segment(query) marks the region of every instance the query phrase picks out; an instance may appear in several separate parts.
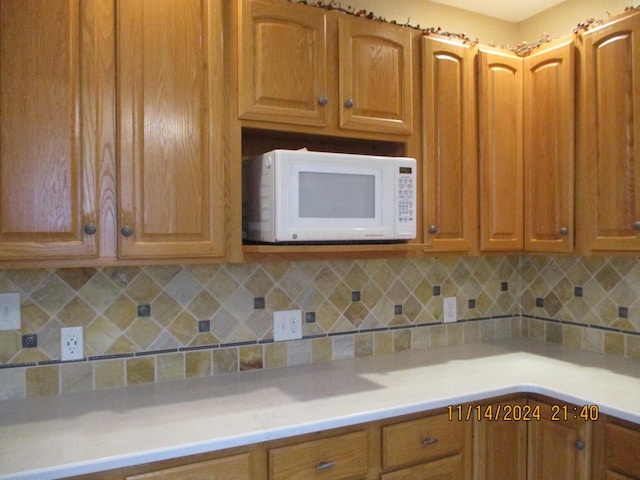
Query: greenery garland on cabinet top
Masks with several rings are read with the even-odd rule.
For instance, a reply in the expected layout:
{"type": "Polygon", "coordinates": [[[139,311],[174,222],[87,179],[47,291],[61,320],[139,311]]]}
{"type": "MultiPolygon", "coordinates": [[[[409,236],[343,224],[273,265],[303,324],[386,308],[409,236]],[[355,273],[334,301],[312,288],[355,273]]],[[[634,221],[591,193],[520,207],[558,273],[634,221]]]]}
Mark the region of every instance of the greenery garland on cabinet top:
{"type": "MultiPolygon", "coordinates": [[[[401,23],[395,20],[388,20],[383,17],[375,15],[373,12],[351,6],[343,7],[339,1],[333,0],[287,0],[291,3],[295,3],[317,7],[330,11],[334,11],[368,19],[420,30],[425,35],[429,35],[433,34],[459,40],[466,42],[479,43],[479,39],[471,40],[464,32],[450,32],[442,30],[440,27],[428,27],[424,28],[419,25],[412,25],[409,18],[406,23],[401,23]]],[[[539,40],[532,42],[523,41],[519,43],[514,47],[508,49],[520,56],[525,56],[545,43],[550,43],[552,40],[550,33],[543,32],[539,40]]],[[[605,20],[597,20],[593,18],[589,18],[584,21],[579,23],[574,27],[573,32],[575,34],[605,23],[605,20]]],[[[625,7],[624,12],[635,10],[638,6],[625,7]]],[[[493,42],[489,42],[489,46],[498,46],[493,42]]]]}

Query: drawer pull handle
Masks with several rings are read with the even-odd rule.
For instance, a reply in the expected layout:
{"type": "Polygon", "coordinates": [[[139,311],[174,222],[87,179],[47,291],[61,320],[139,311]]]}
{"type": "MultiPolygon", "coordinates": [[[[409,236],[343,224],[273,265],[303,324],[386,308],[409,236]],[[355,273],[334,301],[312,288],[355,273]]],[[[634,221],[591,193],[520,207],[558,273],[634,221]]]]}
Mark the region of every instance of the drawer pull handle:
{"type": "Polygon", "coordinates": [[[575,447],[579,450],[583,450],[585,447],[585,443],[581,440],[577,440],[575,443],[575,447]]]}
{"type": "Polygon", "coordinates": [[[329,462],[321,461],[317,467],[316,468],[317,471],[320,471],[329,469],[335,466],[336,465],[335,462],[329,462]]]}
{"type": "Polygon", "coordinates": [[[438,443],[438,439],[436,438],[431,438],[427,437],[425,438],[424,438],[423,442],[422,442],[424,446],[427,446],[432,445],[438,443]]]}

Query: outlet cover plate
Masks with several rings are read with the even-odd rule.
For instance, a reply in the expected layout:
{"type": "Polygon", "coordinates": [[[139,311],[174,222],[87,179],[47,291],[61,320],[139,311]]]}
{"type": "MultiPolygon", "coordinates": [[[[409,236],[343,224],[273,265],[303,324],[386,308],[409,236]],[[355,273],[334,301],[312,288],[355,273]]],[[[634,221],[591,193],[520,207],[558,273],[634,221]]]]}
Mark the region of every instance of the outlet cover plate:
{"type": "Polygon", "coordinates": [[[457,322],[457,312],[456,297],[444,297],[443,302],[444,323],[457,322]]]}
{"type": "Polygon", "coordinates": [[[301,310],[287,310],[283,311],[274,311],[274,341],[282,341],[300,339],[302,338],[302,314],[301,310]]]}
{"type": "Polygon", "coordinates": [[[78,360],[83,359],[84,355],[83,348],[83,327],[69,327],[61,329],[61,360],[63,361],[78,360]]]}
{"type": "Polygon", "coordinates": [[[0,293],[0,330],[20,330],[21,326],[20,325],[21,320],[20,315],[20,293],[0,293]]]}

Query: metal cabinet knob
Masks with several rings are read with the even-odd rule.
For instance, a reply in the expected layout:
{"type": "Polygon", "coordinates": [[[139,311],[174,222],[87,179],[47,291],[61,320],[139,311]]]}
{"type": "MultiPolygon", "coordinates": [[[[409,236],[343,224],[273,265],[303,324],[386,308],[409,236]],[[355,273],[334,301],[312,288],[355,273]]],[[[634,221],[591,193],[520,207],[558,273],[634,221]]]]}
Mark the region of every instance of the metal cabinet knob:
{"type": "Polygon", "coordinates": [[[126,237],[128,237],[132,235],[133,233],[133,228],[129,226],[124,226],[121,230],[122,235],[126,237]]]}
{"type": "Polygon", "coordinates": [[[438,439],[437,438],[433,438],[427,437],[425,438],[424,438],[422,443],[423,443],[424,446],[434,445],[434,444],[438,443],[438,439]]]}
{"type": "Polygon", "coordinates": [[[438,229],[436,225],[431,225],[428,230],[430,234],[433,234],[437,233],[438,229]]]}
{"type": "Polygon", "coordinates": [[[97,229],[96,225],[92,223],[90,223],[84,226],[84,232],[88,235],[92,235],[96,233],[97,229]]]}
{"type": "Polygon", "coordinates": [[[336,465],[335,462],[329,462],[321,461],[316,468],[317,471],[320,471],[329,469],[335,466],[336,465]]]}
{"type": "Polygon", "coordinates": [[[318,99],[318,104],[322,106],[326,106],[328,103],[329,102],[327,97],[325,96],[320,96],[318,99]]]}
{"type": "Polygon", "coordinates": [[[560,234],[564,236],[566,236],[569,232],[568,228],[564,227],[563,226],[560,230],[560,234]]]}
{"type": "Polygon", "coordinates": [[[581,440],[577,440],[575,443],[575,447],[579,450],[583,450],[585,446],[585,443],[581,440]]]}
{"type": "Polygon", "coordinates": [[[635,221],[634,227],[636,231],[640,231],[640,221],[636,222],[635,221]]]}
{"type": "Polygon", "coordinates": [[[354,105],[354,103],[352,99],[348,99],[344,102],[344,106],[349,109],[351,109],[354,105]]]}

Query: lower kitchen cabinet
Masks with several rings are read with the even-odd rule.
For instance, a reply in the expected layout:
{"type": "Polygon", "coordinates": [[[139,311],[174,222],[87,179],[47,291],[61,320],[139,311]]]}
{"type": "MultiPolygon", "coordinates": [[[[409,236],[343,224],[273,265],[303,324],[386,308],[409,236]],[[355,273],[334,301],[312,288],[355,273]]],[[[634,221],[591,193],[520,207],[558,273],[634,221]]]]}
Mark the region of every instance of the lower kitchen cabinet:
{"type": "Polygon", "coordinates": [[[127,476],[125,480],[181,480],[185,479],[204,480],[252,480],[249,453],[244,453],[233,456],[190,464],[188,465],[165,469],[133,476],[127,476]]]}
{"type": "Polygon", "coordinates": [[[462,455],[455,455],[442,459],[429,462],[387,474],[381,475],[381,480],[413,480],[417,479],[424,480],[461,480],[466,477],[463,474],[463,464],[462,455]]]}
{"type": "Polygon", "coordinates": [[[591,423],[578,416],[580,407],[558,402],[554,404],[549,404],[530,400],[529,404],[534,408],[539,408],[540,420],[528,422],[528,458],[527,467],[529,480],[559,479],[584,480],[589,479],[591,442],[591,423]]]}
{"type": "Polygon", "coordinates": [[[325,480],[362,479],[366,478],[369,470],[368,447],[368,432],[363,430],[357,432],[270,449],[268,453],[269,475],[269,480],[296,480],[321,479],[325,480]]]}
{"type": "Polygon", "coordinates": [[[446,413],[407,421],[382,427],[382,467],[385,472],[396,469],[401,469],[381,476],[385,480],[392,480],[417,478],[426,479],[456,479],[469,478],[471,471],[470,455],[471,451],[471,422],[452,420],[446,413]]]}
{"type": "MultiPolygon", "coordinates": [[[[474,480],[527,480],[527,422],[521,420],[526,403],[526,398],[491,405],[493,412],[497,412],[500,421],[495,421],[491,418],[484,417],[480,420],[474,419],[474,453],[474,480]]],[[[481,414],[487,410],[480,410],[481,414]]]]}
{"type": "Polygon", "coordinates": [[[593,472],[592,479],[597,480],[640,480],[640,426],[606,416],[594,425],[593,472]]]}
{"type": "Polygon", "coordinates": [[[222,480],[524,480],[640,480],[640,426],[604,415],[590,409],[587,416],[583,407],[545,397],[532,395],[489,399],[477,404],[462,404],[442,409],[271,441],[253,445],[74,477],[83,480],[172,480],[177,479],[222,480]]]}

